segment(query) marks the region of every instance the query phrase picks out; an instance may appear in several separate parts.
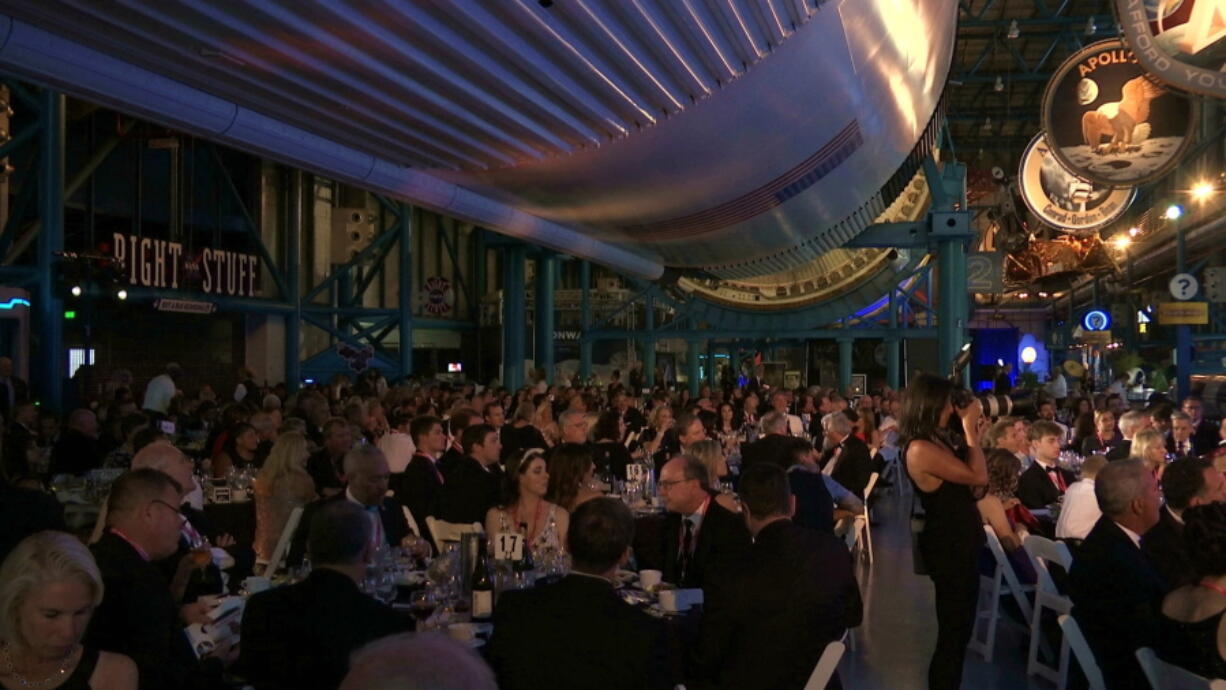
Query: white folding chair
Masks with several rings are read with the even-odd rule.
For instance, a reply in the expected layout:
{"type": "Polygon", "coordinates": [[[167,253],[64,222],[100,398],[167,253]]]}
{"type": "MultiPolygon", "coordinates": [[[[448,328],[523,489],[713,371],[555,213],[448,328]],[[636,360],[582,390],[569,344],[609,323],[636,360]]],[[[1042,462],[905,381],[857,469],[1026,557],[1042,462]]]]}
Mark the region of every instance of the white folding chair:
{"type": "Polygon", "coordinates": [[[263,575],[269,578],[273,577],[282,566],[288,553],[291,542],[301,520],[304,510],[303,506],[298,506],[292,509],[268,563],[263,571],[263,575]]]}
{"type": "Polygon", "coordinates": [[[1058,615],[1071,614],[1072,601],[1060,593],[1051,576],[1048,564],[1058,564],[1067,573],[1072,567],[1072,556],[1065,542],[1056,542],[1041,536],[1030,534],[1025,538],[1023,546],[1029,556],[1039,579],[1035,590],[1034,607],[1031,623],[1027,668],[1027,675],[1036,675],[1054,683],[1058,690],[1065,690],[1070,649],[1067,640],[1062,635],[1059,647],[1057,666],[1053,667],[1041,662],[1039,658],[1040,645],[1042,638],[1041,622],[1043,609],[1050,609],[1058,615]]]}
{"type": "Polygon", "coordinates": [[[870,519],[868,504],[869,499],[879,479],[879,473],[874,472],[870,476],[864,492],[864,506],[861,514],[854,516],[854,520],[847,531],[846,538],[849,551],[854,554],[858,547],[860,551],[859,556],[867,559],[869,563],[873,564],[873,556],[870,519]]]}
{"type": "Polygon", "coordinates": [[[1226,689],[1226,680],[1210,680],[1176,665],[1167,662],[1158,657],[1152,649],[1144,647],[1136,650],[1135,653],[1150,684],[1154,690],[1221,690],[1226,689]]]}
{"type": "Polygon", "coordinates": [[[906,479],[903,475],[901,465],[900,450],[897,446],[883,445],[879,450],[883,460],[883,480],[888,481],[899,496],[907,489],[906,479]]]}
{"type": "Polygon", "coordinates": [[[483,526],[479,523],[455,523],[443,521],[431,516],[426,516],[427,527],[436,544],[448,541],[457,542],[461,541],[461,535],[472,532],[483,533],[483,526]]]}
{"type": "Polygon", "coordinates": [[[997,627],[1000,617],[1000,600],[1003,589],[1007,589],[1017,604],[1024,620],[1029,621],[1032,615],[1031,606],[1027,594],[1034,591],[1034,585],[1023,585],[1018,581],[999,540],[990,526],[984,525],[987,544],[994,557],[995,563],[993,576],[982,576],[974,631],[968,648],[981,654],[986,662],[991,662],[993,653],[997,627]]]}
{"type": "Polygon", "coordinates": [[[833,641],[827,645],[803,690],[824,690],[834,673],[845,649],[845,645],[838,641],[833,641]]]}
{"type": "Polygon", "coordinates": [[[1102,674],[1093,653],[1074,618],[1068,614],[1059,616],[1058,621],[1063,633],[1087,680],[1089,690],[1107,690],[1102,674]]]}

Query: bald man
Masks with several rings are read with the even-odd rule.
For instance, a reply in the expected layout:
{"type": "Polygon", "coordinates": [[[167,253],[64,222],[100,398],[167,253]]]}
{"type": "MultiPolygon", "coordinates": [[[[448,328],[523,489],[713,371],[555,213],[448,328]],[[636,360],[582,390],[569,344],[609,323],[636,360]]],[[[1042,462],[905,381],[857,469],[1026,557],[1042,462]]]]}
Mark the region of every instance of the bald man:
{"type": "Polygon", "coordinates": [[[386,458],[376,446],[359,445],[347,452],[343,460],[343,470],[347,488],[342,492],[307,505],[293,539],[287,561],[291,566],[300,562],[305,555],[310,523],[315,513],[327,503],[335,501],[348,501],[358,505],[372,517],[372,546],[398,546],[427,554],[428,545],[419,540],[410,522],[412,516],[402,503],[387,497],[390,472],[386,458]]]}

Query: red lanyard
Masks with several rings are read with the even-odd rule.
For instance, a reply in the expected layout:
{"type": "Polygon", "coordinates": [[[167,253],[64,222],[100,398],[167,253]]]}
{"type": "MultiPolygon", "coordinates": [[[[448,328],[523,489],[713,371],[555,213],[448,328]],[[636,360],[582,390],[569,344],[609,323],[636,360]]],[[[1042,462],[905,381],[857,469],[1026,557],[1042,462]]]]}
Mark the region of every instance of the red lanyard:
{"type": "Polygon", "coordinates": [[[1216,584],[1207,581],[1203,581],[1197,584],[1200,586],[1226,596],[1226,589],[1216,584]]]}

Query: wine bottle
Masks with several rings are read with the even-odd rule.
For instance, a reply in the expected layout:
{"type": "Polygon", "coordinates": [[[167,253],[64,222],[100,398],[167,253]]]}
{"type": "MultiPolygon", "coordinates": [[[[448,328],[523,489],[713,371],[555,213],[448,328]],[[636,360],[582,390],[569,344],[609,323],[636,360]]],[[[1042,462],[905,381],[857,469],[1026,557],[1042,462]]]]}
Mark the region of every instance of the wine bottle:
{"type": "Polygon", "coordinates": [[[522,551],[521,558],[513,564],[513,571],[525,573],[532,571],[535,567],[528,537],[528,527],[526,523],[521,523],[520,526],[524,536],[524,541],[522,551]]]}
{"type": "Polygon", "coordinates": [[[492,616],[494,588],[489,572],[489,562],[486,539],[480,539],[478,546],[478,553],[471,580],[471,616],[473,620],[487,620],[492,616]]]}

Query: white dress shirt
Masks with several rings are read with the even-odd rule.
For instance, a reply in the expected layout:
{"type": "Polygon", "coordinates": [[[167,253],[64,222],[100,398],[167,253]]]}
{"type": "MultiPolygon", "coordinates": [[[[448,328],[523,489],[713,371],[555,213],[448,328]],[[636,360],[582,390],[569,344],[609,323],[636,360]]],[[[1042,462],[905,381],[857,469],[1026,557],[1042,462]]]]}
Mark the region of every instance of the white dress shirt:
{"type": "Polygon", "coordinates": [[[789,435],[795,437],[802,437],[805,432],[805,426],[802,419],[798,415],[787,414],[787,420],[789,435]]]}
{"type": "Polygon", "coordinates": [[[1100,510],[1095,496],[1093,479],[1082,479],[1069,486],[1064,496],[1056,527],[1056,538],[1061,539],[1085,539],[1102,514],[1100,510]]]}
{"type": "Polygon", "coordinates": [[[142,409],[153,411],[165,414],[176,392],[176,385],[170,375],[164,373],[152,379],[147,386],[142,409]]]}

